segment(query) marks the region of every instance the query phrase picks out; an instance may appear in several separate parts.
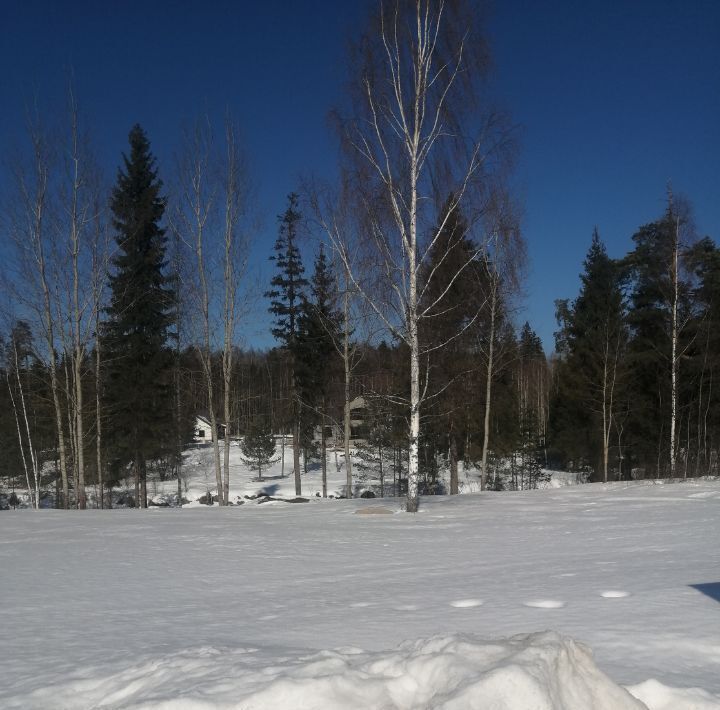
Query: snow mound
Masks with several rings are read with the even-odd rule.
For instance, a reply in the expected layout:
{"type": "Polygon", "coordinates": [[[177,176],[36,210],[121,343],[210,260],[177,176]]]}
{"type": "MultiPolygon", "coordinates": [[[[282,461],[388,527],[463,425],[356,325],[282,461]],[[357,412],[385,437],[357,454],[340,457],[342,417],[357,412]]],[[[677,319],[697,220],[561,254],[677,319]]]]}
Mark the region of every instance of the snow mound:
{"type": "Polygon", "coordinates": [[[636,697],[642,700],[651,710],[675,710],[679,708],[683,710],[718,710],[720,706],[720,698],[698,688],[687,688],[681,689],[669,687],[654,679],[650,679],[642,683],[627,688],[636,697]]]}
{"type": "MultiPolygon", "coordinates": [[[[647,707],[600,671],[587,647],[557,633],[549,631],[489,642],[465,635],[444,636],[404,643],[393,651],[367,652],[352,648],[324,651],[308,656],[283,655],[278,649],[218,649],[205,647],[141,661],[129,668],[108,674],[95,669],[77,669],[76,677],[10,700],[8,707],[37,708],[130,708],[148,710],[206,710],[214,708],[321,710],[441,708],[448,710],[641,710],[647,707]]],[[[678,694],[672,707],[676,710],[689,707],[678,694]]]]}

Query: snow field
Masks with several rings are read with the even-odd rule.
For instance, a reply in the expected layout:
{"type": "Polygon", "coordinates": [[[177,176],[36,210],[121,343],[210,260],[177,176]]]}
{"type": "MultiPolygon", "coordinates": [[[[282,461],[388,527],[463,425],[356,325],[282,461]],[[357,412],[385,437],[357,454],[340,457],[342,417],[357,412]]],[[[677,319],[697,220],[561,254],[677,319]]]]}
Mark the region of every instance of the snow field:
{"type": "Polygon", "coordinates": [[[388,499],[381,504],[396,511],[394,515],[355,515],[378,501],[351,500],[174,509],[61,512],[11,511],[0,515],[0,590],[4,611],[0,650],[0,708],[319,708],[448,708],[614,710],[648,707],[654,710],[708,710],[720,708],[720,489],[717,482],[655,486],[617,484],[577,486],[545,491],[424,498],[416,516],[399,512],[399,502],[388,499]]]}

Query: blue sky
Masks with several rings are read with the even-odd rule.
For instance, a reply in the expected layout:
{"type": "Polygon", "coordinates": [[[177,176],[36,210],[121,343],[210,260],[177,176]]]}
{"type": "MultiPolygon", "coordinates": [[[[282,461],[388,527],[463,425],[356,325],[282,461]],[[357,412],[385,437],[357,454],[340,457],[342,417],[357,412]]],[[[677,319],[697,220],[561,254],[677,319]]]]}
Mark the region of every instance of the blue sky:
{"type": "MultiPolygon", "coordinates": [[[[698,231],[718,238],[720,226],[720,3],[703,0],[586,3],[498,0],[489,15],[488,30],[495,62],[494,94],[520,127],[522,146],[515,179],[524,205],[523,227],[531,258],[524,309],[517,320],[529,320],[551,350],[555,298],[573,298],[593,227],[597,225],[612,257],[628,251],[634,229],[661,213],[668,180],[694,204],[698,231]]],[[[0,7],[0,151],[7,156],[22,133],[24,107],[37,91],[43,105],[60,105],[70,66],[102,162],[112,177],[131,125],[139,121],[149,134],[163,174],[169,182],[182,127],[204,112],[221,117],[228,106],[241,125],[257,184],[258,210],[265,219],[254,250],[254,269],[269,277],[268,257],[276,234],[275,215],[284,210],[286,194],[297,187],[301,174],[332,175],[337,150],[326,113],[342,97],[346,40],[364,17],[364,1],[242,2],[52,2],[4,0],[0,7]]],[[[269,336],[250,333],[248,344],[268,345],[269,336]]]]}

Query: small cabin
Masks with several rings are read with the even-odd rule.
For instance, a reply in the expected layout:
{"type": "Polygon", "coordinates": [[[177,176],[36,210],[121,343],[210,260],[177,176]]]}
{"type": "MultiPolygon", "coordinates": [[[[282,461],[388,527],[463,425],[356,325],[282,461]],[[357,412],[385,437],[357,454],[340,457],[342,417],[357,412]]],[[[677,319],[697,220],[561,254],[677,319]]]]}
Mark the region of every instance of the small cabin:
{"type": "MultiPolygon", "coordinates": [[[[352,445],[358,445],[365,442],[367,435],[367,405],[365,400],[362,396],[358,396],[349,403],[350,413],[350,438],[352,445]]],[[[325,426],[326,443],[327,447],[340,447],[343,443],[343,436],[342,427],[338,424],[333,424],[325,426]]],[[[322,436],[322,428],[318,426],[314,429],[313,437],[314,441],[319,442],[322,436]]]]}
{"type": "MultiPolygon", "coordinates": [[[[212,428],[209,415],[199,414],[195,417],[193,436],[193,443],[210,443],[213,441],[212,432],[212,428]]],[[[218,434],[218,439],[221,440],[225,438],[225,425],[218,422],[217,424],[218,434]]]]}

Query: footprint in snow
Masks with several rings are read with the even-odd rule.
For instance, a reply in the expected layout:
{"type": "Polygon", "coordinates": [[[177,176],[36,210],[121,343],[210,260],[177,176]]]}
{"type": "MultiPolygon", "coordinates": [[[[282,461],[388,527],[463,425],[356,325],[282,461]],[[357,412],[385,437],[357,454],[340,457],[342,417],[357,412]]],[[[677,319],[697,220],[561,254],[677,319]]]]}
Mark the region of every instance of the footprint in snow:
{"type": "Polygon", "coordinates": [[[450,601],[450,606],[456,608],[470,608],[477,607],[483,604],[483,601],[478,599],[462,599],[458,600],[450,601]]]}
{"type": "Polygon", "coordinates": [[[604,598],[623,598],[631,596],[629,592],[618,590],[609,590],[601,592],[600,596],[604,598]]]}
{"type": "Polygon", "coordinates": [[[567,604],[563,601],[553,600],[533,600],[524,603],[524,606],[533,608],[552,609],[557,609],[562,608],[567,604]]]}

